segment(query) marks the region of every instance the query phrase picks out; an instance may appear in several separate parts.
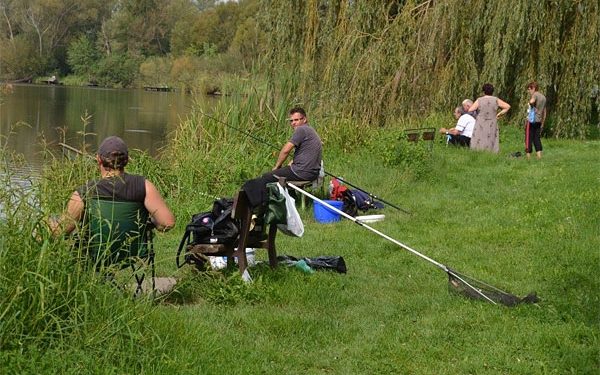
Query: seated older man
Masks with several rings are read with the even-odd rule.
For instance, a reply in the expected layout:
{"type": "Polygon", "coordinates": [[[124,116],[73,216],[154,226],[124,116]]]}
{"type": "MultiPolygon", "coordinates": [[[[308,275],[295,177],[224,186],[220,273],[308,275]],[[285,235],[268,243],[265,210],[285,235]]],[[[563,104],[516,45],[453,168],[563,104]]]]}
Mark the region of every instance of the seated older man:
{"type": "Polygon", "coordinates": [[[475,124],[476,121],[474,117],[466,111],[462,106],[457,106],[454,111],[454,115],[457,120],[456,126],[450,129],[442,128],[440,129],[440,133],[448,135],[448,144],[469,147],[475,124]]]}

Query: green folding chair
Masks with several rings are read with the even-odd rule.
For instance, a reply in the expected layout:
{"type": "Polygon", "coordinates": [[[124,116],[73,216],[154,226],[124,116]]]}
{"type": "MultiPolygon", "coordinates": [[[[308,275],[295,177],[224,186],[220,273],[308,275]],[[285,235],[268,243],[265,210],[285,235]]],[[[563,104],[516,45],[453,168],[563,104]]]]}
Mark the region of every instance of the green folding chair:
{"type": "Polygon", "coordinates": [[[146,275],[145,271],[148,266],[151,272],[152,298],[154,297],[155,285],[155,268],[154,259],[155,255],[152,242],[152,226],[149,221],[149,214],[142,202],[120,202],[103,199],[87,199],[86,204],[84,224],[86,224],[87,235],[86,250],[97,271],[112,279],[117,272],[125,268],[130,268],[136,281],[135,297],[143,291],[143,285],[146,275]]]}

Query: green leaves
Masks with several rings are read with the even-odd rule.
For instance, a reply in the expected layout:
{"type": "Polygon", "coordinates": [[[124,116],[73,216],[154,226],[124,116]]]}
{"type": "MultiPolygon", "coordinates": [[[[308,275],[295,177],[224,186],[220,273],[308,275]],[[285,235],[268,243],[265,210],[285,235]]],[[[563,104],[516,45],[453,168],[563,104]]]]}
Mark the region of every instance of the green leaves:
{"type": "Polygon", "coordinates": [[[545,5],[517,0],[497,1],[474,0],[466,7],[458,0],[407,2],[402,7],[389,0],[365,2],[318,2],[320,12],[309,12],[304,5],[291,2],[269,2],[265,18],[270,42],[266,69],[276,73],[278,67],[287,66],[287,76],[300,71],[303,77],[297,85],[278,87],[278,78],[272,79],[276,90],[295,92],[319,92],[319,109],[324,113],[345,113],[363,125],[381,126],[401,117],[446,110],[466,98],[475,98],[481,95],[481,86],[488,81],[496,87],[495,94],[511,104],[514,108],[509,115],[521,116],[520,109],[527,98],[525,87],[529,81],[536,80],[549,100],[549,118],[555,123],[554,136],[584,138],[589,125],[597,127],[598,117],[592,115],[600,100],[591,94],[599,79],[600,64],[599,7],[598,2],[577,2],[557,0],[545,5]],[[302,15],[301,23],[291,19],[289,14],[302,15]]]}

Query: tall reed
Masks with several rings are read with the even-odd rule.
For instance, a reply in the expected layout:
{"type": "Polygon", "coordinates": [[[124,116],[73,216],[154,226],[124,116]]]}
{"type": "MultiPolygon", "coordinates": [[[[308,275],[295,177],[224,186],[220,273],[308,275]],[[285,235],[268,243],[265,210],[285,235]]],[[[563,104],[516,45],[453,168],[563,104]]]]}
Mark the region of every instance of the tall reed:
{"type": "Polygon", "coordinates": [[[74,237],[56,238],[50,233],[49,224],[50,218],[61,214],[67,201],[75,187],[90,179],[97,177],[97,167],[87,153],[72,160],[60,157],[49,161],[40,178],[31,179],[31,184],[15,184],[13,156],[2,148],[0,158],[3,162],[0,166],[0,196],[2,202],[0,216],[0,340],[1,358],[16,358],[9,355],[32,350],[43,350],[78,351],[87,348],[112,348],[117,351],[133,346],[154,336],[145,329],[143,321],[148,312],[146,299],[131,300],[131,292],[107,282],[88,265],[74,237]]]}

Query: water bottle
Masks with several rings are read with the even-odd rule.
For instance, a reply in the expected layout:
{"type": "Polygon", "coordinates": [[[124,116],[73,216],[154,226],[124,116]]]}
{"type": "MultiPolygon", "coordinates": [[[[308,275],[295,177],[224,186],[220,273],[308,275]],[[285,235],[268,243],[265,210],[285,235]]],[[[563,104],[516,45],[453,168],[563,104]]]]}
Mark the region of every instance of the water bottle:
{"type": "Polygon", "coordinates": [[[314,270],[305,262],[306,261],[302,259],[295,263],[295,267],[305,272],[305,273],[312,274],[314,273],[314,270]]]}
{"type": "Polygon", "coordinates": [[[253,266],[255,265],[255,261],[254,248],[247,248],[246,251],[246,255],[248,266],[252,267],[253,266]]]}

